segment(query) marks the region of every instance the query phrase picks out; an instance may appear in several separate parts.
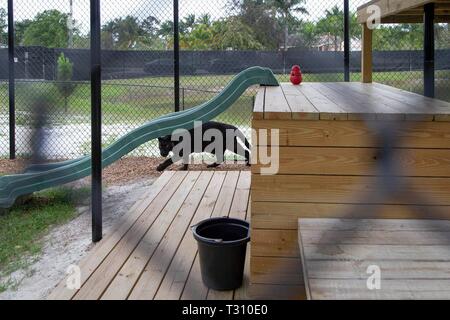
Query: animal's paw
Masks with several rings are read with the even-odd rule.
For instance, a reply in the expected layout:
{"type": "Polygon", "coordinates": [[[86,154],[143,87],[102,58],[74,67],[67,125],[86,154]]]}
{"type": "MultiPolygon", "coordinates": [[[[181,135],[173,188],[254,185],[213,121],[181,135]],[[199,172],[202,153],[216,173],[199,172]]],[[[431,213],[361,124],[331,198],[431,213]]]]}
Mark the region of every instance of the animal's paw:
{"type": "Polygon", "coordinates": [[[157,165],[159,166],[155,169],[159,172],[161,172],[165,170],[165,167],[162,165],[157,165]]]}

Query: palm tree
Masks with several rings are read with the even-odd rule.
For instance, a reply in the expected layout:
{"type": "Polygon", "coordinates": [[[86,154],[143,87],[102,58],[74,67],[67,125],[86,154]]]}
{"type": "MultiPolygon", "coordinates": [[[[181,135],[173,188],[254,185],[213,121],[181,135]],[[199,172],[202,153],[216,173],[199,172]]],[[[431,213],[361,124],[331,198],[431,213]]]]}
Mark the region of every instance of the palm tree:
{"type": "Polygon", "coordinates": [[[198,24],[202,24],[207,26],[211,26],[212,22],[211,21],[211,15],[209,14],[204,14],[202,15],[201,15],[197,21],[198,24]]]}
{"type": "Polygon", "coordinates": [[[281,21],[284,31],[284,50],[287,51],[289,34],[289,26],[292,22],[297,21],[295,14],[308,14],[307,10],[304,6],[306,0],[271,0],[270,5],[273,9],[277,15],[281,17],[281,21]]]}
{"type": "Polygon", "coordinates": [[[173,21],[167,20],[161,24],[159,28],[158,35],[164,39],[165,41],[166,50],[169,48],[169,44],[170,40],[173,36],[174,29],[174,25],[173,21]]]}
{"type": "Polygon", "coordinates": [[[182,34],[191,32],[194,27],[196,23],[196,18],[195,14],[190,14],[184,18],[183,21],[180,22],[180,33],[182,33],[182,34]]]}
{"type": "Polygon", "coordinates": [[[318,30],[321,34],[326,35],[333,37],[334,41],[333,47],[335,51],[341,51],[342,47],[343,27],[342,22],[344,18],[344,12],[336,5],[330,10],[326,10],[325,17],[320,20],[317,25],[318,30]]]}

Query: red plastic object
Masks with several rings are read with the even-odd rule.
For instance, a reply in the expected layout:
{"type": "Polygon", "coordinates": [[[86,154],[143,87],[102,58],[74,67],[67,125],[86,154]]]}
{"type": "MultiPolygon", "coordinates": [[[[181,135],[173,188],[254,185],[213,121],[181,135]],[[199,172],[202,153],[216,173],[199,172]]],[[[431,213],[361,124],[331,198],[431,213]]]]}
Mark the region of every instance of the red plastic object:
{"type": "Polygon", "coordinates": [[[298,65],[294,65],[291,70],[290,80],[292,84],[297,85],[301,84],[303,80],[302,73],[300,68],[298,65]]]}

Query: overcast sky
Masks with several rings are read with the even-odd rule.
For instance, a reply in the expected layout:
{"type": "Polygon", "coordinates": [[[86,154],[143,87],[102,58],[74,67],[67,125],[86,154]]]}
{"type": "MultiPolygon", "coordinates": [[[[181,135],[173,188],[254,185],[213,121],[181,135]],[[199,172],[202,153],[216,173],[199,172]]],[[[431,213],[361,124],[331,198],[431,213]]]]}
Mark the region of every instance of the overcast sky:
{"type": "MultiPolygon", "coordinates": [[[[161,20],[171,19],[172,15],[172,8],[173,0],[101,0],[102,18],[102,23],[121,16],[132,15],[140,17],[145,17],[151,14],[161,20]]],[[[14,0],[15,19],[19,20],[27,18],[32,18],[39,12],[51,9],[57,9],[64,12],[69,12],[69,0],[14,0]]],[[[228,0],[180,0],[180,16],[183,17],[189,14],[193,14],[200,15],[206,13],[211,14],[214,19],[226,16],[225,6],[228,0]]],[[[325,10],[330,8],[337,4],[342,8],[343,6],[343,0],[306,0],[306,7],[310,14],[303,18],[309,20],[316,20],[324,14],[325,10]]],[[[73,0],[74,9],[74,17],[78,24],[81,30],[86,31],[89,27],[89,0],[73,0]]],[[[367,0],[350,0],[352,11],[361,4],[367,2],[367,0]]],[[[0,0],[0,7],[6,7],[7,0],[0,0]]]]}

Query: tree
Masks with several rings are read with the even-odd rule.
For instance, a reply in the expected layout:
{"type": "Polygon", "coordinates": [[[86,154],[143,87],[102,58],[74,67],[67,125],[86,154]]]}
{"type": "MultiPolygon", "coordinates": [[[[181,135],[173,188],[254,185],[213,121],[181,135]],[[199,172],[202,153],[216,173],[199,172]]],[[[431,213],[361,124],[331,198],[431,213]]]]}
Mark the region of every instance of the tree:
{"type": "Polygon", "coordinates": [[[31,22],[24,32],[23,41],[23,45],[28,46],[38,45],[50,48],[63,48],[67,47],[68,41],[68,15],[57,10],[48,10],[37,14],[35,18],[31,22]]]}
{"type": "Polygon", "coordinates": [[[173,43],[173,40],[174,26],[173,22],[169,20],[167,20],[161,24],[158,33],[158,35],[162,37],[165,42],[165,46],[166,50],[169,49],[171,43],[173,43]]]}
{"type": "Polygon", "coordinates": [[[207,26],[211,26],[212,23],[211,16],[210,14],[204,14],[200,16],[197,21],[198,24],[202,24],[207,26]]]}
{"type": "Polygon", "coordinates": [[[160,22],[156,17],[152,16],[149,16],[143,20],[140,25],[143,32],[147,34],[149,36],[156,36],[158,30],[158,26],[160,23],[160,22]]]}
{"type": "Polygon", "coordinates": [[[270,49],[274,50],[279,48],[279,44],[283,37],[280,28],[279,22],[274,14],[274,11],[270,4],[272,0],[228,0],[227,7],[230,13],[239,18],[241,22],[252,29],[257,41],[262,44],[265,49],[270,49]]]}
{"type": "Polygon", "coordinates": [[[257,40],[253,30],[245,24],[237,17],[231,17],[225,20],[214,22],[212,27],[214,31],[213,44],[213,49],[218,50],[224,50],[228,49],[239,50],[263,50],[263,45],[257,40]]]}
{"type": "Polygon", "coordinates": [[[313,22],[303,22],[299,28],[298,27],[297,33],[300,39],[299,39],[302,46],[303,47],[307,48],[311,48],[317,43],[319,35],[316,24],[313,22]]]}
{"type": "Polygon", "coordinates": [[[0,8],[0,44],[6,44],[7,42],[7,13],[5,9],[4,8],[0,8]]]}
{"type": "Polygon", "coordinates": [[[18,45],[23,45],[23,41],[25,32],[32,22],[32,20],[27,19],[20,21],[15,21],[14,24],[15,33],[14,31],[15,40],[15,44],[18,45]]]}
{"type": "Polygon", "coordinates": [[[378,30],[374,33],[374,37],[373,46],[375,50],[423,50],[423,25],[419,24],[398,24],[400,25],[388,26],[383,26],[378,30]]]}
{"type": "Polygon", "coordinates": [[[187,16],[180,22],[179,27],[179,29],[181,34],[185,34],[191,32],[194,27],[196,23],[196,18],[195,14],[191,14],[187,16]]]}
{"type": "Polygon", "coordinates": [[[284,33],[284,42],[283,47],[286,52],[288,48],[289,30],[290,25],[298,23],[298,19],[294,14],[308,14],[308,12],[304,6],[305,0],[272,0],[269,5],[275,10],[276,14],[279,19],[283,29],[284,33]]]}
{"type": "Polygon", "coordinates": [[[116,43],[115,47],[119,49],[130,49],[136,46],[136,44],[143,33],[140,25],[137,18],[132,16],[127,16],[124,18],[119,18],[115,20],[115,25],[114,29],[116,37],[116,43]]]}
{"type": "Polygon", "coordinates": [[[64,104],[66,113],[68,109],[68,99],[75,89],[75,85],[71,82],[73,75],[73,63],[69,59],[65,57],[64,53],[60,53],[62,54],[58,57],[57,64],[57,81],[56,85],[58,90],[64,99],[64,104]]]}

